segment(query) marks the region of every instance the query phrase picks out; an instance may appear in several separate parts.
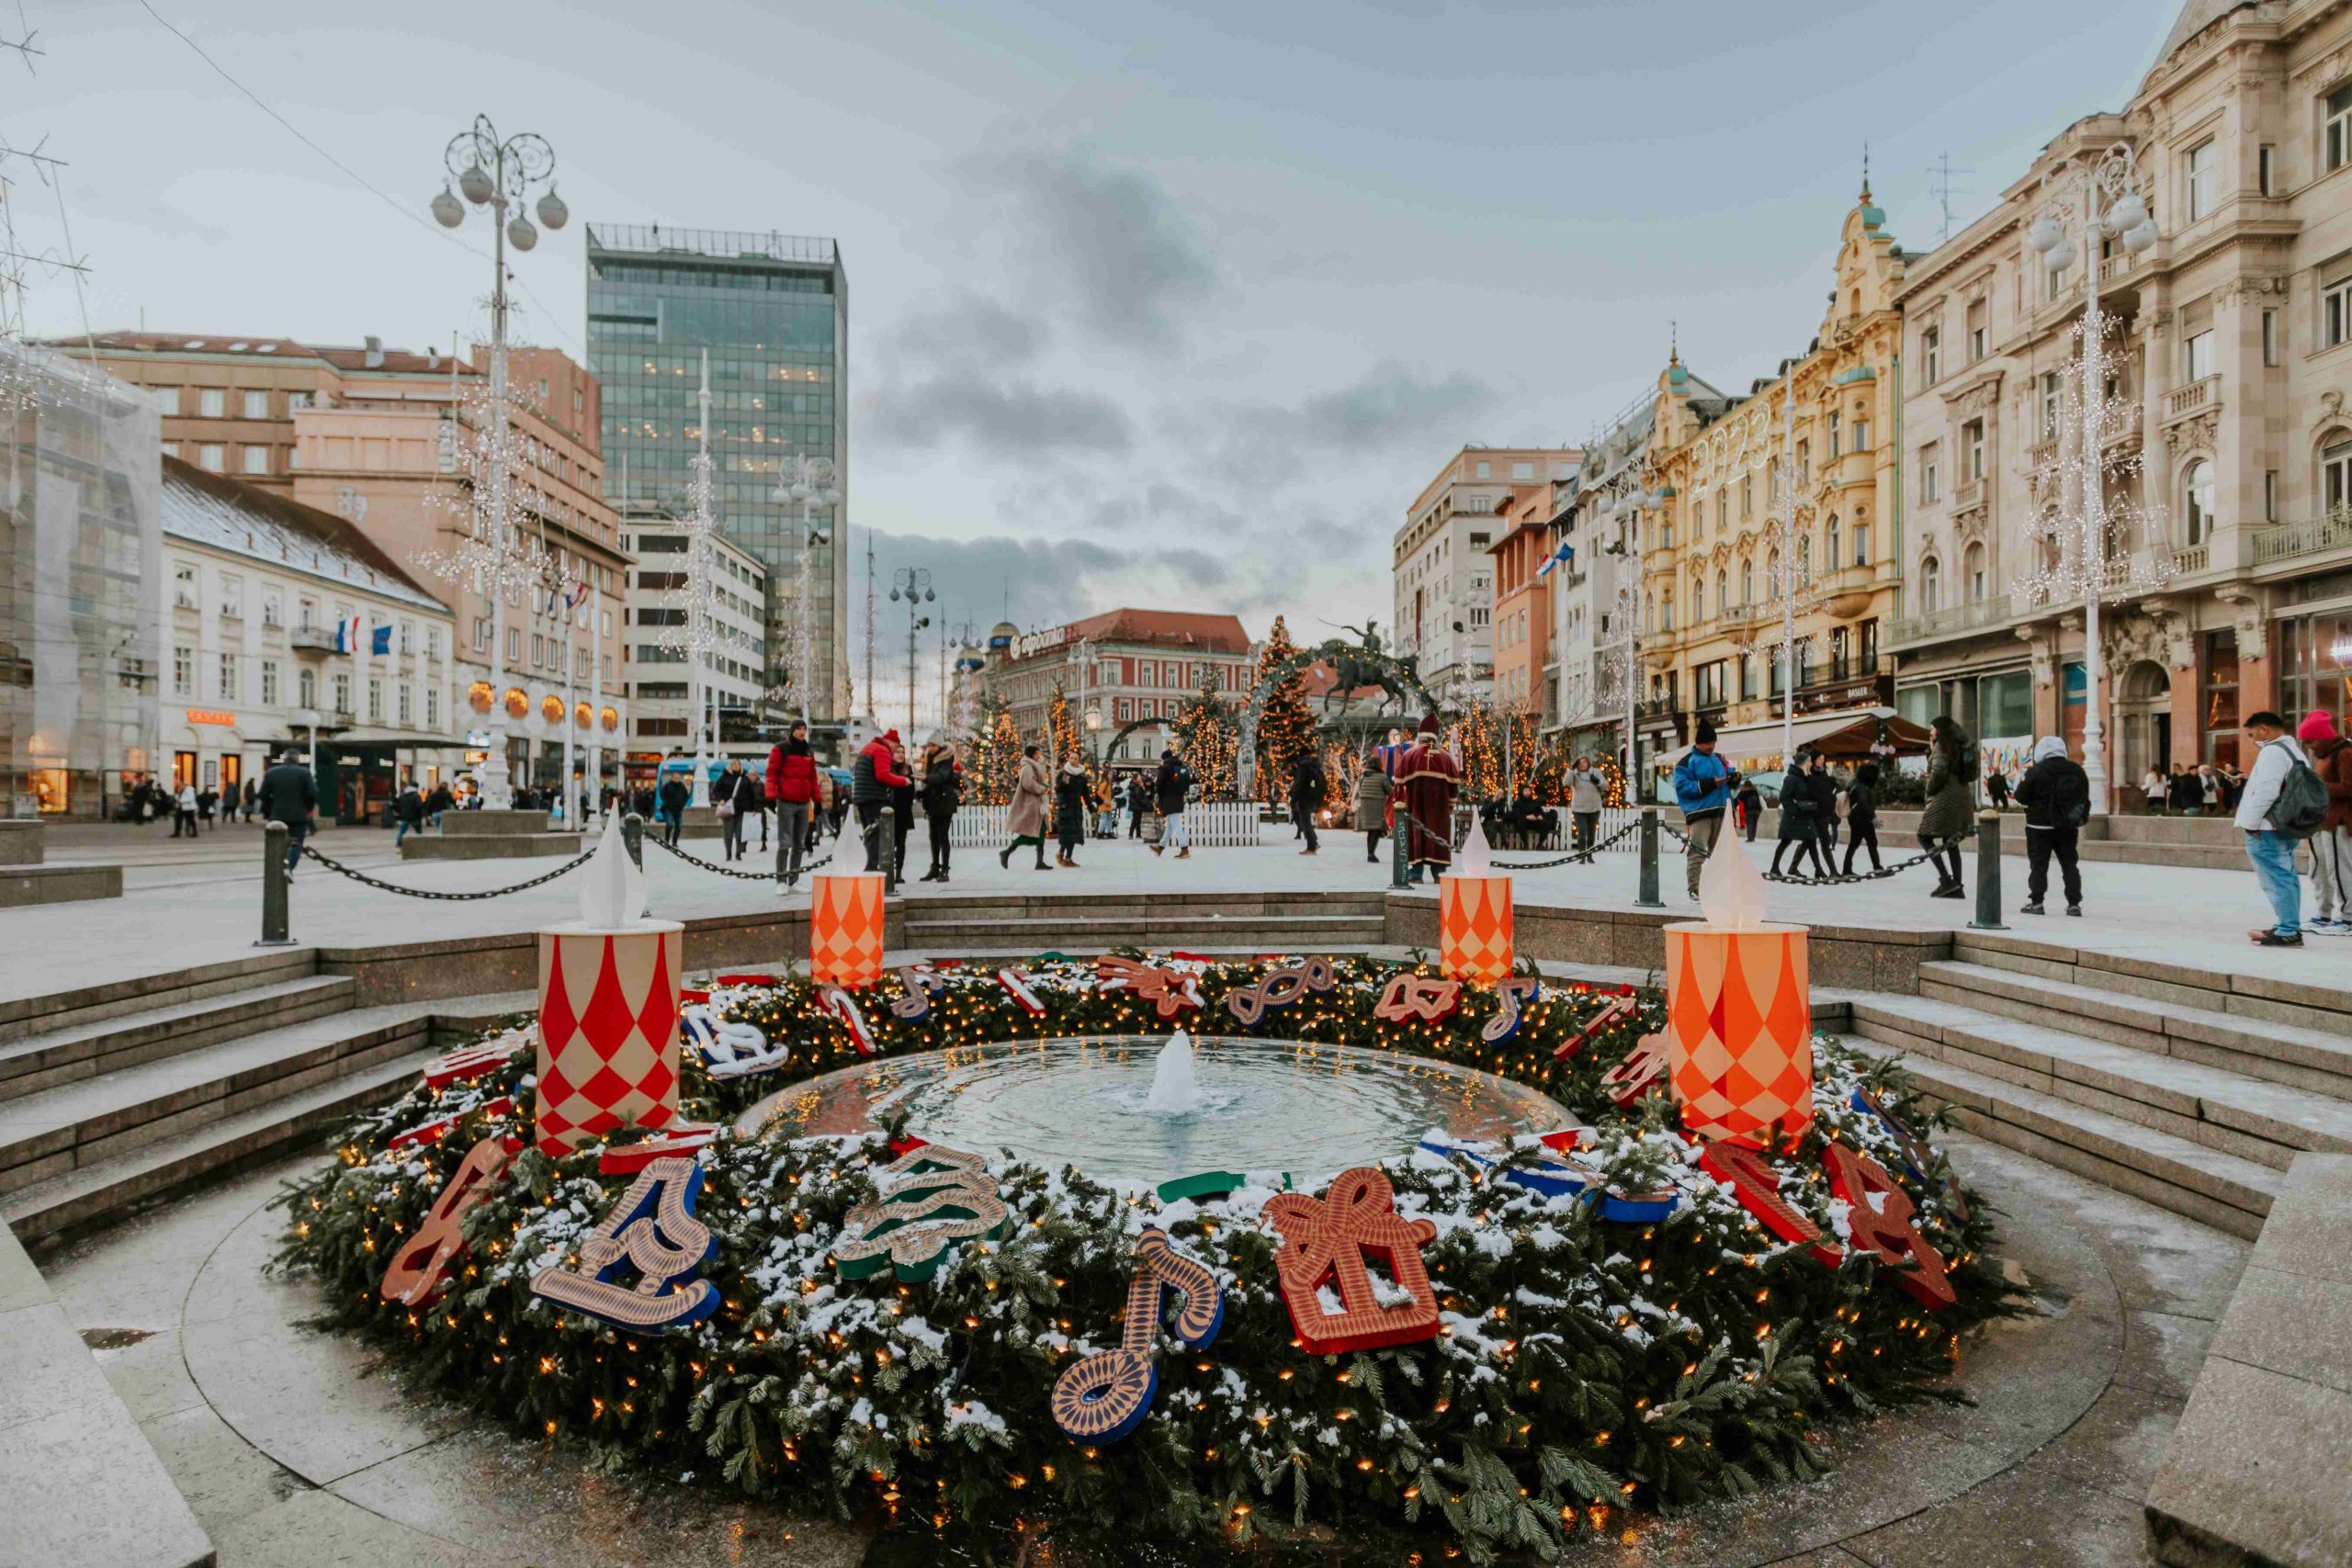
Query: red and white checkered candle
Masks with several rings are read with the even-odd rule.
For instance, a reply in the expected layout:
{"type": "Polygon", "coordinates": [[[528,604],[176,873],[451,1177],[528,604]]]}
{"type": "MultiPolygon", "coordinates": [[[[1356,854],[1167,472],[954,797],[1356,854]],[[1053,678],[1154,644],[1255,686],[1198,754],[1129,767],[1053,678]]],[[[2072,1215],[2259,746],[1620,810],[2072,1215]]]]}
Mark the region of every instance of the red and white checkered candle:
{"type": "Polygon", "coordinates": [[[556,928],[540,932],[538,978],[540,1011],[537,1069],[536,1143],[541,1152],[559,1156],[625,1125],[656,1129],[672,1124],[679,1115],[679,1024],[683,967],[683,926],[672,921],[640,920],[622,929],[556,928]]]}

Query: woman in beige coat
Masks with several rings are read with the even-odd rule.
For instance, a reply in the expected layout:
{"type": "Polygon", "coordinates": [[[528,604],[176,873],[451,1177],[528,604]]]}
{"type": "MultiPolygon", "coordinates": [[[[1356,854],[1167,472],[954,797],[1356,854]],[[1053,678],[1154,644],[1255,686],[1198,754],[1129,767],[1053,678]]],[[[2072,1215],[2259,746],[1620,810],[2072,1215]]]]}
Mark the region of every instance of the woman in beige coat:
{"type": "Polygon", "coordinates": [[[1035,743],[1025,744],[1008,817],[1012,840],[1000,854],[1001,865],[1009,867],[1010,855],[1025,842],[1036,847],[1036,870],[1051,870],[1045,858],[1044,840],[1046,811],[1051,790],[1051,772],[1039,754],[1040,748],[1035,743]]]}

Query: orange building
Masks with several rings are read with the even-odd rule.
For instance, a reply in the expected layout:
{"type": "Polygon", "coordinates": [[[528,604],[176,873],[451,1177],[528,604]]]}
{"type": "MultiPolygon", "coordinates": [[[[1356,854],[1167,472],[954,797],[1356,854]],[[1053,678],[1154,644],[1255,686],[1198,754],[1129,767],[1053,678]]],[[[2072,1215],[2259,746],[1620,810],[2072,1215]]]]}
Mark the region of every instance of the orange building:
{"type": "Polygon", "coordinates": [[[1555,720],[1555,700],[1544,672],[1550,657],[1551,610],[1546,563],[1553,554],[1555,496],[1572,488],[1568,480],[1559,479],[1514,496],[1506,532],[1489,548],[1495,595],[1492,617],[1495,706],[1507,712],[1534,711],[1547,723],[1555,720]]]}

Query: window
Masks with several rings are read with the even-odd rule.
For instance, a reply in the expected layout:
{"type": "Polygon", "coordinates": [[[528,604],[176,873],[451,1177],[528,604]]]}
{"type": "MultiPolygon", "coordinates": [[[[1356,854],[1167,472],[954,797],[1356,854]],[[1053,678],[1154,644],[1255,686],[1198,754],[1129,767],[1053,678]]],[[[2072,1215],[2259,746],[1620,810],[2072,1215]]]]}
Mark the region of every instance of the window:
{"type": "Polygon", "coordinates": [[[239,676],[237,655],[226,651],[218,655],[217,681],[218,684],[218,695],[222,701],[233,702],[239,699],[239,676]]]}
{"type": "Polygon", "coordinates": [[[1515,461],[1512,466],[1512,477],[1514,480],[1532,480],[1534,477],[1534,464],[1531,461],[1515,461]]]}
{"type": "Polygon", "coordinates": [[[1939,564],[1934,557],[1930,556],[1923,559],[1920,569],[1919,594],[1921,610],[1925,614],[1933,614],[1939,608],[1940,588],[1940,576],[1939,564]]]}
{"type": "Polygon", "coordinates": [[[1985,357],[1987,350],[1987,302],[1982,299],[1970,303],[1967,309],[1967,349],[1969,363],[1973,364],[1985,357]]]}
{"type": "Polygon", "coordinates": [[[1731,606],[1727,572],[1719,570],[1715,576],[1715,600],[1717,613],[1719,616],[1728,612],[1731,606]]]}
{"type": "Polygon", "coordinates": [[[2190,465],[2184,480],[2183,511],[2185,544],[2191,547],[2206,544],[2211,539],[2214,525],[2215,487],[2212,466],[2209,460],[2200,459],[2190,465]]]}
{"type": "Polygon", "coordinates": [[[198,446],[198,466],[214,472],[224,472],[226,462],[224,444],[205,444],[198,446]]]}
{"type": "Polygon", "coordinates": [[[280,701],[280,673],[277,660],[265,660],[260,662],[260,701],[265,705],[275,705],[280,701]]]}
{"type": "Polygon", "coordinates": [[[153,389],[160,413],[165,416],[178,416],[181,412],[181,389],[175,387],[153,389]]]}
{"type": "Polygon", "coordinates": [[[2324,115],[2323,161],[2325,171],[2335,171],[2352,160],[2352,84],[2330,92],[2324,102],[2324,115]]]}
{"type": "Polygon", "coordinates": [[[2348,276],[2326,286],[2322,303],[2322,347],[2335,347],[2352,338],[2352,276],[2348,276]]]}
{"type": "Polygon", "coordinates": [[[2268,468],[2264,475],[2264,517],[2266,522],[2275,522],[2277,518],[2277,489],[2278,470],[2268,468]]]}
{"type": "Polygon", "coordinates": [[[1852,565],[1865,567],[1871,565],[1870,538],[1870,525],[1865,521],[1858,519],[1851,528],[1851,539],[1853,551],[1852,565]]]}
{"type": "Polygon", "coordinates": [[[175,696],[191,698],[194,694],[194,650],[187,647],[175,646],[173,651],[173,692],[175,696]]]}
{"type": "Polygon", "coordinates": [[[177,458],[181,457],[181,444],[176,441],[165,441],[161,444],[163,455],[167,457],[177,458]]]}
{"type": "Polygon", "coordinates": [[[1940,449],[1939,443],[1931,443],[1921,447],[1919,455],[1920,500],[1924,502],[1934,502],[1939,499],[1939,469],[1940,449]]]}
{"type": "Polygon", "coordinates": [[[311,409],[314,405],[314,395],[307,391],[291,391],[288,393],[287,405],[289,413],[297,411],[311,409]]]}
{"type": "Polygon", "coordinates": [[[1695,538],[1704,532],[1705,504],[1702,500],[1694,499],[1691,504],[1692,534],[1695,538]]]}
{"type": "Polygon", "coordinates": [[[1742,604],[1752,604],[1754,601],[1754,570],[1752,561],[1743,560],[1740,567],[1740,592],[1742,604]]]}
{"type": "Polygon", "coordinates": [[[250,443],[242,448],[243,470],[247,475],[266,475],[271,471],[270,459],[270,448],[266,446],[250,443]]]}
{"type": "Polygon", "coordinates": [[[242,578],[232,575],[223,575],[218,582],[217,615],[223,619],[242,619],[245,611],[242,578]]]}
{"type": "Polygon", "coordinates": [[[404,727],[413,723],[413,693],[411,684],[403,680],[396,688],[396,722],[404,727]]]}
{"type": "Polygon", "coordinates": [[[439,628],[430,626],[426,628],[425,647],[427,659],[431,661],[438,661],[442,657],[442,646],[439,628]]]}
{"type": "Polygon", "coordinates": [[[1926,384],[1932,385],[1940,377],[1940,333],[1939,329],[1930,327],[1922,332],[1920,342],[1920,356],[1926,384]]]}
{"type": "Polygon", "coordinates": [[[2266,197],[2276,195],[2274,174],[2274,148],[2269,145],[2260,145],[2257,151],[2257,186],[2259,193],[2266,197]]]}
{"type": "Polygon", "coordinates": [[[298,631],[311,631],[316,629],[316,601],[303,597],[298,604],[298,631]]]}
{"type": "Polygon", "coordinates": [[[1478,460],[1475,466],[1475,473],[1476,478],[1480,479],[1489,479],[1491,475],[1491,462],[1485,460],[1478,460]]]}
{"type": "Polygon", "coordinates": [[[2220,203],[2220,169],[2216,143],[2209,140],[2189,150],[2185,158],[2188,220],[2194,222],[2211,214],[2220,203]]]}
{"type": "Polygon", "coordinates": [[[265,591],[262,601],[262,625],[266,629],[280,629],[283,625],[282,594],[276,589],[265,591]]]}
{"type": "Polygon", "coordinates": [[[1871,444],[1871,424],[1866,415],[1858,414],[1853,423],[1853,441],[1852,449],[1857,452],[1869,450],[1871,444]]]}
{"type": "Polygon", "coordinates": [[[397,643],[398,652],[404,656],[412,654],[414,650],[414,624],[403,619],[398,624],[397,643]]]}
{"type": "Polygon", "coordinates": [[[266,390],[248,390],[243,393],[243,417],[249,420],[265,420],[269,418],[269,396],[266,390]]]}
{"type": "Polygon", "coordinates": [[[505,660],[512,665],[521,662],[521,632],[519,628],[508,627],[506,631],[505,660]]]}
{"type": "Polygon", "coordinates": [[[1796,540],[1796,582],[1801,586],[1810,583],[1812,577],[1811,563],[1811,535],[1803,533],[1796,540]]]}
{"type": "Polygon", "coordinates": [[[2208,328],[2188,336],[2184,345],[2184,376],[2186,381],[2196,382],[2214,374],[2216,363],[2216,338],[2212,329],[2208,328]]]}
{"type": "Polygon", "coordinates": [[[424,694],[424,720],[426,728],[437,730],[440,725],[440,692],[437,686],[427,685],[424,694]]]}
{"type": "Polygon", "coordinates": [[[1842,558],[1841,547],[1841,533],[1839,520],[1834,513],[1827,520],[1826,536],[1825,564],[1827,569],[1835,570],[1842,558]]]}
{"type": "Polygon", "coordinates": [[[306,709],[314,708],[316,705],[316,682],[314,671],[307,668],[298,671],[298,705],[306,709]]]}
{"type": "Polygon", "coordinates": [[[199,608],[197,569],[191,564],[175,564],[174,570],[175,608],[194,610],[199,608]]]}
{"type": "Polygon", "coordinates": [[[1841,415],[1833,411],[1826,417],[1827,448],[1827,458],[1834,460],[1839,457],[1841,452],[1841,415]]]}
{"type": "Polygon", "coordinates": [[[2344,439],[2325,448],[2322,452],[2323,473],[2323,493],[2326,513],[2334,517],[2352,511],[2352,439],[2344,439]]]}
{"type": "Polygon", "coordinates": [[[1798,482],[1801,486],[1810,483],[1810,442],[1802,440],[1795,444],[1798,482]]]}
{"type": "Polygon", "coordinates": [[[1962,429],[1964,476],[1971,481],[1982,480],[1985,475],[1985,437],[1984,422],[1982,418],[1967,423],[1962,429]]]}
{"type": "Polygon", "coordinates": [[[1963,557],[1963,573],[1967,600],[1972,603],[1982,602],[1987,595],[1986,553],[1983,544],[1978,542],[1968,545],[1963,557]]]}
{"type": "Polygon", "coordinates": [[[472,647],[477,653],[486,651],[490,645],[491,623],[488,617],[474,617],[472,647]]]}
{"type": "Polygon", "coordinates": [[[337,673],[333,677],[332,685],[334,703],[334,711],[339,714],[349,714],[352,710],[352,699],[351,676],[347,673],[337,673]]]}
{"type": "Polygon", "coordinates": [[[2267,368],[2278,366],[2277,322],[2278,311],[2267,309],[2261,314],[2261,337],[2262,363],[2267,368]]]}
{"type": "MultiPolygon", "coordinates": [[[[1743,477],[1741,487],[1741,515],[1744,521],[1753,516],[1753,475],[1743,477]]],[[[1719,516],[1719,528],[1723,521],[1719,516]]]]}
{"type": "Polygon", "coordinates": [[[2060,432],[2063,406],[2063,377],[2060,371],[2047,371],[2039,378],[2039,411],[2040,440],[2046,442],[2056,440],[2060,432]]]}
{"type": "Polygon", "coordinates": [[[199,413],[203,418],[225,418],[225,391],[218,389],[208,389],[199,390],[199,413]]]}

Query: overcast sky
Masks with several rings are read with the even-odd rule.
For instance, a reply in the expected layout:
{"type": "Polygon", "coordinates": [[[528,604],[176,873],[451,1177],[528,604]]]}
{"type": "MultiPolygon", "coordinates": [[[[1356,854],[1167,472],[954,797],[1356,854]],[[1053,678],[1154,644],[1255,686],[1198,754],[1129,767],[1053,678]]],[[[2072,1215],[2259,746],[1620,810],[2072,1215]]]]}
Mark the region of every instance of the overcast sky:
{"type": "MultiPolygon", "coordinates": [[[[1238,611],[1255,636],[1283,608],[1297,629],[1387,613],[1387,543],[1412,496],[1461,442],[1574,444],[1652,381],[1676,320],[1685,362],[1725,389],[1742,389],[1817,330],[1837,238],[1870,141],[1872,186],[1901,244],[1926,248],[1940,225],[1927,167],[1941,152],[1957,166],[1956,225],[1979,213],[2071,119],[2126,99],[2174,17],[2175,0],[1985,0],[1973,6],[1533,0],[954,1],[943,4],[414,0],[153,0],[245,87],[399,206],[394,208],[299,141],[131,0],[21,0],[44,54],[31,75],[0,57],[0,136],[68,160],[62,187],[93,325],[352,342],[370,332],[405,347],[484,331],[488,233],[477,219],[454,241],[423,219],[447,139],[478,111],[551,140],[574,220],[786,231],[838,239],[851,277],[851,527],[876,533],[882,567],[929,565],[952,620],[1042,625],[1121,604],[1238,611]]],[[[582,352],[582,239],[579,221],[517,261],[528,337],[582,352]]],[[[10,165],[19,242],[62,249],[56,197],[10,165]]],[[[84,310],[68,278],[33,281],[35,330],[78,331],[84,310]]]]}

